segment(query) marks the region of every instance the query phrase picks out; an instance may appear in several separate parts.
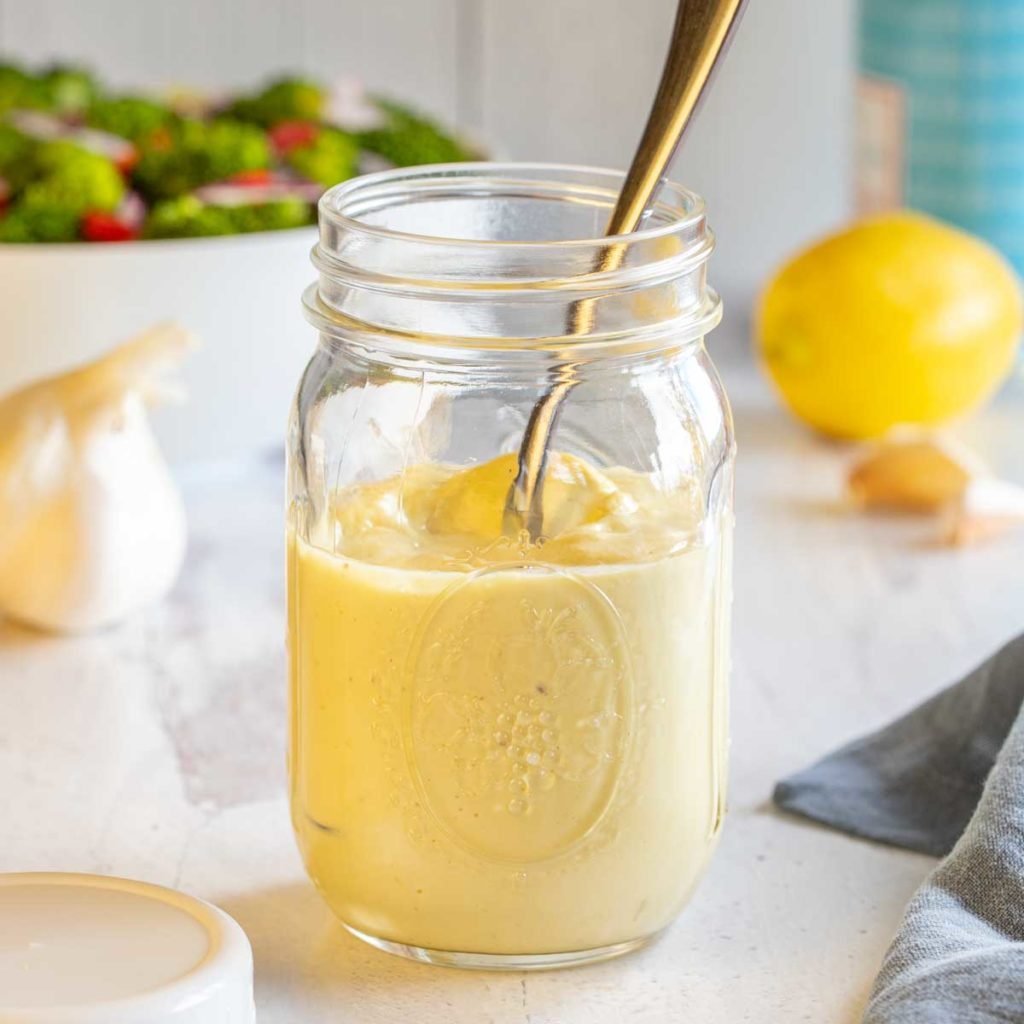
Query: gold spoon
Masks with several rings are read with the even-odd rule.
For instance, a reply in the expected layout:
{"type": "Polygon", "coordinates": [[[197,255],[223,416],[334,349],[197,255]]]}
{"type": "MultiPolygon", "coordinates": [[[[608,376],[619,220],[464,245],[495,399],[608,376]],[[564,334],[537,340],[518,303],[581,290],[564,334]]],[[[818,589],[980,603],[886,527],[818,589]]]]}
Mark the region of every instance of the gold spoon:
{"type": "MultiPolygon", "coordinates": [[[[610,238],[635,232],[652,206],[683,135],[703,94],[711,74],[739,20],[747,0],[680,0],[666,61],[648,120],[604,233],[610,238]]],[[[551,385],[532,409],[519,451],[517,475],[509,491],[504,512],[504,531],[514,536],[525,530],[534,542],[543,536],[543,486],[550,444],[565,398],[577,382],[576,364],[567,361],[554,369],[551,385]]],[[[569,337],[588,334],[593,322],[593,301],[583,299],[573,305],[567,327],[569,337]]],[[[627,253],[625,244],[608,244],[597,259],[596,272],[618,269],[627,253]]]]}

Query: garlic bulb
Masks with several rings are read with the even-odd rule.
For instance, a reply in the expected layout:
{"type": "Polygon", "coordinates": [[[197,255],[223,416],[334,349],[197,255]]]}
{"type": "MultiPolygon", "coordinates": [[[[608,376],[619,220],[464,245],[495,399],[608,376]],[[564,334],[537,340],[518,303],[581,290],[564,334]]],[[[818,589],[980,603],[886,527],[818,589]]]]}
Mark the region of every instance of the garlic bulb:
{"type": "Polygon", "coordinates": [[[194,339],[180,327],[159,327],[81,369],[41,381],[0,400],[0,613],[38,627],[58,631],[88,630],[111,624],[165,594],[176,578],[184,556],[186,532],[183,502],[151,430],[146,405],[169,393],[160,375],[177,364],[194,339]]]}

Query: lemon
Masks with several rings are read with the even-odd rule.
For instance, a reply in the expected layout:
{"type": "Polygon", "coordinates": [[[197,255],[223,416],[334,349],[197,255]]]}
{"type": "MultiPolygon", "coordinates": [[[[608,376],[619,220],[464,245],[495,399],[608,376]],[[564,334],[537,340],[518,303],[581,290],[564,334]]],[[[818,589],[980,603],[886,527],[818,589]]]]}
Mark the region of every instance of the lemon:
{"type": "Polygon", "coordinates": [[[918,213],[898,212],[863,221],[807,249],[782,268],[764,289],[756,315],[756,343],[765,366],[792,413],[824,433],[846,439],[880,436],[898,424],[936,424],[971,409],[988,397],[1010,371],[1022,326],[1021,288],[1012,270],[994,249],[972,236],[918,213]]]}

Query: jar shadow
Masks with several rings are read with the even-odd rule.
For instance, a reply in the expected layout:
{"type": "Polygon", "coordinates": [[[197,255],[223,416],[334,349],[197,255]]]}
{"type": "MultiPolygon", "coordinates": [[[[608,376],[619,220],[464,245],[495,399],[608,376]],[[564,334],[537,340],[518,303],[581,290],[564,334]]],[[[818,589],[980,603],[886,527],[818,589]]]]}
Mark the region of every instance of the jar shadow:
{"type": "MultiPolygon", "coordinates": [[[[323,902],[312,885],[296,884],[261,889],[218,900],[218,905],[238,921],[250,939],[254,955],[257,1010],[263,1012],[276,1008],[293,1012],[325,1009],[323,998],[329,996],[333,1004],[354,1008],[371,1000],[382,1009],[413,1011],[427,1000],[444,1004],[452,1000],[469,1004],[491,992],[499,974],[492,972],[454,970],[418,963],[378,951],[348,933],[323,902]]],[[[518,981],[508,978],[518,992],[518,981]]]]}

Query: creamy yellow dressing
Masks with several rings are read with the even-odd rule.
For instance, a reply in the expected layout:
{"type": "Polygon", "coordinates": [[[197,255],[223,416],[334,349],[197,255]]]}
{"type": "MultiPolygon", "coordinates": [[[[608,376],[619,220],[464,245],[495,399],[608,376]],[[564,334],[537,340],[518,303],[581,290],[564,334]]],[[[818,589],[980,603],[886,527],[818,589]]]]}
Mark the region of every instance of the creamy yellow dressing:
{"type": "Polygon", "coordinates": [[[440,950],[514,955],[577,951],[627,942],[652,934],[671,921],[699,877],[717,837],[724,795],[728,524],[700,530],[702,510],[694,489],[659,490],[650,478],[622,469],[599,470],[570,455],[553,455],[545,491],[546,542],[539,546],[501,537],[502,509],[515,466],[512,455],[467,470],[433,464],[411,467],[400,477],[345,489],[303,539],[289,532],[289,586],[292,711],[292,815],[310,874],[340,918],[359,931],[389,941],[440,950]]]}

